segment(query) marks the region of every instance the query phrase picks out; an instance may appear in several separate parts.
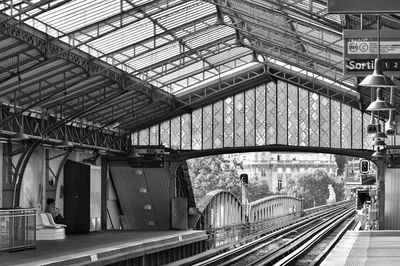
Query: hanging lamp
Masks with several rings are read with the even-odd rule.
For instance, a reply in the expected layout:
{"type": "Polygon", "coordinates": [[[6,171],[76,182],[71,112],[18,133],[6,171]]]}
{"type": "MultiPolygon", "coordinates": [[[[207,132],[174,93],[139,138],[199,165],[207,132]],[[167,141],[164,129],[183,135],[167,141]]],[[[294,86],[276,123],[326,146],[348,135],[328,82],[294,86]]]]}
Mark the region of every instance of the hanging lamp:
{"type": "Polygon", "coordinates": [[[369,105],[366,110],[369,111],[381,111],[394,110],[395,108],[392,104],[388,102],[383,99],[383,95],[382,88],[380,87],[378,88],[377,89],[377,95],[376,100],[369,105]]]}
{"type": "Polygon", "coordinates": [[[359,86],[372,87],[396,87],[396,85],[391,78],[390,78],[383,73],[383,66],[380,57],[380,16],[382,15],[377,15],[377,42],[378,46],[377,57],[374,62],[374,70],[372,74],[366,76],[359,84],[359,86]]]}
{"type": "MultiPolygon", "coordinates": [[[[385,125],[385,131],[386,135],[393,135],[395,134],[396,124],[394,120],[394,117],[393,110],[390,110],[389,112],[389,116],[388,120],[385,125]]],[[[390,101],[390,105],[391,103],[393,106],[394,98],[394,87],[391,87],[390,101]]]]}

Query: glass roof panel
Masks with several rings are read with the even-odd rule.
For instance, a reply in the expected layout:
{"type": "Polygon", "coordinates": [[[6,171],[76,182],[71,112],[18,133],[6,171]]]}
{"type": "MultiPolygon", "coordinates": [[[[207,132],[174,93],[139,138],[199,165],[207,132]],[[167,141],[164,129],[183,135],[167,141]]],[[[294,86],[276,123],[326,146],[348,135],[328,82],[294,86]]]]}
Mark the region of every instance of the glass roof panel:
{"type": "Polygon", "coordinates": [[[111,53],[111,52],[124,47],[130,44],[141,41],[148,38],[152,37],[154,34],[154,25],[152,21],[148,19],[144,19],[139,22],[122,28],[122,29],[112,32],[99,39],[90,42],[90,46],[92,46],[106,53],[111,53]]]}
{"type": "MultiPolygon", "coordinates": [[[[260,0],[228,1],[229,5],[220,5],[224,21],[222,26],[217,19],[217,10],[211,1],[160,0],[156,1],[144,0],[73,0],[68,2],[63,0],[52,1],[48,4],[39,6],[40,0],[31,1],[13,0],[14,8],[8,7],[9,1],[4,1],[0,6],[4,12],[15,16],[21,8],[26,8],[26,14],[37,15],[26,23],[86,52],[134,75],[139,75],[147,81],[160,86],[171,83],[170,87],[175,90],[174,86],[180,87],[201,81],[217,73],[211,66],[220,66],[220,72],[242,62],[239,58],[252,54],[247,48],[235,48],[234,39],[238,31],[242,34],[244,44],[277,59],[280,55],[283,61],[291,62],[297,66],[324,61],[335,67],[342,62],[342,50],[343,44],[341,35],[328,25],[331,20],[334,26],[341,25],[341,16],[327,14],[326,0],[286,0],[282,1],[260,0]],[[181,75],[191,73],[194,77],[177,80],[181,75]],[[64,3],[61,7],[51,8],[60,3],[64,3]],[[223,38],[233,36],[229,42],[223,38]],[[231,58],[237,58],[231,62],[226,62],[231,58]],[[321,19],[312,19],[316,15],[321,19]]],[[[322,71],[328,66],[314,66],[322,71]]]]}
{"type": "Polygon", "coordinates": [[[65,33],[67,33],[81,28],[117,14],[124,10],[132,8],[133,7],[124,1],[106,0],[99,1],[97,0],[75,0],[65,4],[60,8],[55,9],[38,16],[37,19],[42,21],[56,28],[65,33]]]}
{"type": "Polygon", "coordinates": [[[215,41],[229,35],[233,35],[235,32],[235,30],[231,28],[221,25],[216,25],[215,27],[205,30],[200,33],[193,36],[189,36],[189,37],[184,39],[186,45],[189,47],[193,48],[193,49],[214,41],[215,41]]]}
{"type": "Polygon", "coordinates": [[[168,10],[159,14],[154,15],[153,18],[155,20],[159,23],[166,29],[171,29],[179,25],[200,19],[206,15],[211,14],[216,12],[216,9],[214,5],[205,2],[199,1],[189,1],[182,5],[168,9],[168,10]]]}
{"type": "Polygon", "coordinates": [[[127,64],[135,69],[145,68],[148,66],[161,61],[165,60],[169,58],[180,54],[181,52],[181,47],[179,43],[175,42],[168,45],[162,47],[158,49],[153,50],[152,53],[147,53],[142,56],[135,57],[131,60],[127,62],[127,64]]]}

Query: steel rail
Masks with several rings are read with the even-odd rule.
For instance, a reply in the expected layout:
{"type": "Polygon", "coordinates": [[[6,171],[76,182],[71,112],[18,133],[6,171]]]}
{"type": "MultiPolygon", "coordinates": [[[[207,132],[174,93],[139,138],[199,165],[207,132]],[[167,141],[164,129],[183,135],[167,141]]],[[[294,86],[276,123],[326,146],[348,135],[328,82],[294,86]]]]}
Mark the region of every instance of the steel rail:
{"type": "MultiPolygon", "coordinates": [[[[198,263],[194,264],[189,264],[194,266],[215,265],[229,265],[234,262],[246,256],[267,245],[266,241],[270,243],[285,236],[289,235],[305,226],[309,226],[320,220],[325,218],[333,213],[338,211],[353,204],[347,203],[342,205],[337,206],[331,209],[313,213],[291,224],[284,227],[276,228],[271,228],[270,233],[259,238],[251,242],[238,247],[223,253],[204,260],[204,257],[202,261],[198,260],[197,259],[198,263]]],[[[176,265],[186,265],[184,264],[173,264],[176,265]]]]}
{"type": "Polygon", "coordinates": [[[333,230],[340,224],[349,216],[354,213],[354,208],[349,209],[351,210],[346,210],[335,215],[322,223],[318,226],[307,232],[294,240],[289,242],[285,248],[280,248],[278,252],[274,252],[271,256],[265,256],[268,258],[262,258],[253,263],[252,263],[247,266],[274,265],[279,266],[286,265],[290,265],[296,259],[306,252],[318,242],[325,236],[333,230]]]}
{"type": "Polygon", "coordinates": [[[309,266],[313,266],[321,264],[322,262],[326,257],[332,250],[333,248],[339,241],[348,230],[352,227],[352,230],[354,230],[355,217],[354,219],[351,219],[335,237],[325,248],[310,264],[309,266]]]}

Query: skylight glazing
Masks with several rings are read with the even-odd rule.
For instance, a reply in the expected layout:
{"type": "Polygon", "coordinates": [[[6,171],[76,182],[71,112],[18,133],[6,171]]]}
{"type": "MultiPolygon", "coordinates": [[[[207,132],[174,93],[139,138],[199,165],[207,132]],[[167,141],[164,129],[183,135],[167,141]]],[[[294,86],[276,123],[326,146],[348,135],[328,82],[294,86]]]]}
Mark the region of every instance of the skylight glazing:
{"type": "Polygon", "coordinates": [[[330,77],[342,79],[338,71],[342,66],[342,36],[327,24],[341,25],[341,16],[327,14],[326,0],[293,0],[277,1],[269,0],[243,1],[231,0],[227,1],[143,0],[139,1],[129,0],[93,0],[21,1],[4,1],[0,6],[4,13],[15,17],[20,15],[25,23],[94,56],[99,60],[106,62],[113,68],[118,68],[137,78],[163,89],[171,93],[204,81],[214,75],[220,75],[226,71],[230,71],[237,66],[251,62],[251,49],[297,67],[306,66],[307,71],[314,70],[330,77]],[[246,48],[237,49],[241,44],[236,40],[237,32],[246,48]],[[216,6],[222,11],[218,16],[216,6]],[[223,22],[219,21],[218,17],[223,17],[223,22]]]}

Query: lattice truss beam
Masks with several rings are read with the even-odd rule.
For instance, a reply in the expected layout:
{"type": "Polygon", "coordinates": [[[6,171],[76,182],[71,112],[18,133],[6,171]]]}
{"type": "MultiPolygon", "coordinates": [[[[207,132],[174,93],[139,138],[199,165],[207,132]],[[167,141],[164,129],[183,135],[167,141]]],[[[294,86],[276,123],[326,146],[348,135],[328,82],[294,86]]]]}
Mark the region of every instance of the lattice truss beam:
{"type": "Polygon", "coordinates": [[[116,131],[94,125],[90,125],[76,122],[67,122],[67,126],[64,126],[65,121],[58,117],[51,115],[44,116],[43,114],[39,113],[26,112],[22,116],[20,115],[21,111],[17,110],[17,116],[13,115],[15,114],[13,108],[9,106],[2,105],[1,112],[1,116],[0,131],[4,134],[12,136],[12,132],[18,132],[22,124],[25,133],[30,135],[34,139],[38,139],[43,140],[43,143],[49,145],[56,145],[61,141],[67,139],[75,143],[82,148],[92,149],[96,150],[100,148],[113,152],[128,151],[130,143],[125,132],[116,131]],[[15,118],[8,119],[13,116],[15,118]]]}

